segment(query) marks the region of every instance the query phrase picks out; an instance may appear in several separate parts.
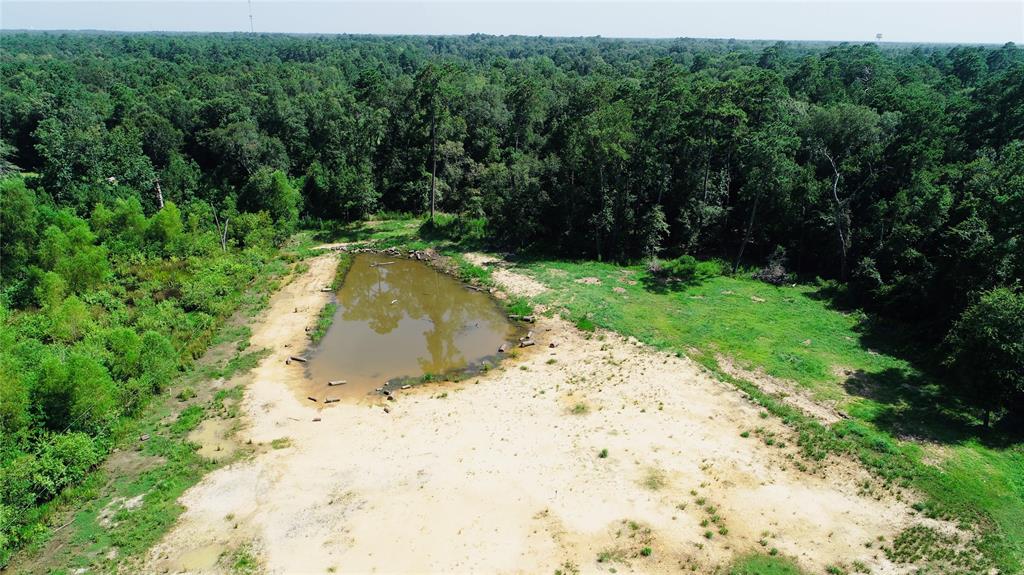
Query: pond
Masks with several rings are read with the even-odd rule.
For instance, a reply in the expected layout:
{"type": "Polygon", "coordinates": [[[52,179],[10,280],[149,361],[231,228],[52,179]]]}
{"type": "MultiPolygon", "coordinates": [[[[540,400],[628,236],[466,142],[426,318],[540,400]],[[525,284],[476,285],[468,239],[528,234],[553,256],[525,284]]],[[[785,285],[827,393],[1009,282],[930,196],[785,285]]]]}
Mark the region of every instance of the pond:
{"type": "Polygon", "coordinates": [[[375,254],[358,254],[354,259],[337,294],[337,309],[327,332],[309,356],[307,367],[315,397],[362,398],[390,380],[398,378],[419,378],[426,374],[440,375],[478,366],[481,361],[495,355],[502,344],[515,341],[516,329],[497,302],[488,295],[474,290],[418,261],[375,254]],[[345,380],[344,384],[328,388],[328,381],[345,380]]]}

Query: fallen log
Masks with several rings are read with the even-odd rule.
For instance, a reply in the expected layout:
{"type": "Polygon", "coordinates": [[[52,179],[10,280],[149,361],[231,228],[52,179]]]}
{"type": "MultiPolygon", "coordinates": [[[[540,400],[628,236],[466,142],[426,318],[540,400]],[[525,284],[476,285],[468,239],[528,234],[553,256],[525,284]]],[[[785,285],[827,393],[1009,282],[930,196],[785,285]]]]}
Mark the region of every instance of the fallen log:
{"type": "Polygon", "coordinates": [[[395,263],[396,262],[390,261],[388,262],[382,262],[374,264],[371,264],[371,267],[376,267],[380,266],[391,265],[395,263]]]}
{"type": "Polygon", "coordinates": [[[318,401],[315,397],[309,396],[308,395],[307,399],[313,402],[318,402],[318,401]]]}
{"type": "Polygon", "coordinates": [[[396,400],[395,396],[391,395],[388,395],[387,398],[388,401],[396,401],[396,400]]]}
{"type": "Polygon", "coordinates": [[[507,350],[508,346],[507,344],[503,344],[498,348],[498,352],[501,353],[505,353],[507,350]]]}
{"type": "Polygon", "coordinates": [[[306,358],[302,356],[290,356],[290,360],[304,363],[308,361],[306,358]]]}
{"type": "Polygon", "coordinates": [[[524,321],[530,323],[535,323],[535,317],[531,315],[527,315],[522,317],[522,321],[524,321]]]}
{"type": "Polygon", "coordinates": [[[326,398],[324,401],[325,404],[329,404],[338,402],[341,400],[337,398],[326,398]]]}
{"type": "Polygon", "coordinates": [[[320,422],[321,420],[321,418],[320,417],[316,417],[311,420],[314,422],[320,422]]]}
{"type": "Polygon", "coordinates": [[[328,386],[336,386],[343,385],[347,384],[347,380],[331,380],[329,381],[328,382],[328,386]]]}
{"type": "Polygon", "coordinates": [[[404,385],[400,388],[403,390],[411,389],[412,386],[408,384],[404,385]]]}
{"type": "Polygon", "coordinates": [[[330,292],[334,290],[330,287],[324,287],[319,291],[324,292],[330,292]]]}
{"type": "Polygon", "coordinates": [[[525,339],[520,342],[520,347],[527,347],[535,345],[535,341],[531,339],[525,339]]]}
{"type": "Polygon", "coordinates": [[[555,348],[559,346],[558,342],[554,342],[554,341],[549,343],[549,348],[555,348]]]}

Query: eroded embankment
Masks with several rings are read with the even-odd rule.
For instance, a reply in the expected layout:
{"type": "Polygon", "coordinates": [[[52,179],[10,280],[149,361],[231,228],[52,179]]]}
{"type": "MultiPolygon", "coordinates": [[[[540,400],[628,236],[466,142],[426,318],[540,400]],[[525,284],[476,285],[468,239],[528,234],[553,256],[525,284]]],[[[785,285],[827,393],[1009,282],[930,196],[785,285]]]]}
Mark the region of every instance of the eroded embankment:
{"type": "MultiPolygon", "coordinates": [[[[145,571],[229,572],[232,554],[244,546],[271,573],[316,572],[550,572],[567,562],[584,570],[665,572],[687,567],[705,573],[743,553],[774,548],[818,573],[831,563],[861,561],[876,573],[901,572],[865,543],[891,537],[916,519],[906,504],[859,494],[870,476],[854,463],[836,460],[812,474],[797,470],[793,432],[687,360],[651,350],[612,333],[584,334],[560,319],[541,319],[533,329],[538,344],[490,373],[458,383],[437,383],[401,392],[386,414],[380,404],[343,403],[321,412],[292,393],[304,371],[284,364],[286,354],[305,345],[305,330],[328,296],[319,290],[332,277],[334,257],[328,254],[310,260],[309,271],[274,296],[251,341],[274,350],[255,370],[243,404],[247,427],[241,433],[243,440],[266,445],[252,458],[214,472],[181,499],[188,509],[172,532],[149,553],[145,571]],[[200,564],[183,565],[182,555],[194,549],[217,549],[200,564]]],[[[506,270],[495,278],[513,293],[528,280],[506,270]]]]}

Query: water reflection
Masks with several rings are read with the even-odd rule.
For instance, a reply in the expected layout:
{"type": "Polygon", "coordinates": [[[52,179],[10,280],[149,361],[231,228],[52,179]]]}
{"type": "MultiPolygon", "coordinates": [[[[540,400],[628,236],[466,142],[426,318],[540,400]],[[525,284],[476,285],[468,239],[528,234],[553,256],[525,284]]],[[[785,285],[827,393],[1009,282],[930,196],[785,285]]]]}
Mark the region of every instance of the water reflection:
{"type": "Polygon", "coordinates": [[[416,261],[366,254],[357,255],[338,295],[338,308],[331,327],[310,360],[309,367],[314,386],[325,386],[328,380],[346,379],[349,385],[331,389],[331,395],[363,395],[393,377],[443,373],[465,367],[471,362],[495,353],[500,344],[513,338],[513,329],[498,306],[486,295],[466,289],[462,284],[416,261]]]}

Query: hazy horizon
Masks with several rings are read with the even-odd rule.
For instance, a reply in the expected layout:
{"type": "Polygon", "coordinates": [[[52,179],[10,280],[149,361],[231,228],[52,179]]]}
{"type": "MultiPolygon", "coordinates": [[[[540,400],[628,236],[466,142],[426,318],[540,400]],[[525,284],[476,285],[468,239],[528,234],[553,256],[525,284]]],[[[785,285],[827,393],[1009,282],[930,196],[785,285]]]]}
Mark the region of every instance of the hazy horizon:
{"type": "MultiPolygon", "coordinates": [[[[874,42],[881,33],[881,42],[999,44],[1024,41],[1024,2],[985,1],[971,2],[884,2],[805,0],[801,2],[754,0],[716,2],[700,1],[650,1],[588,2],[568,0],[516,2],[488,0],[454,2],[420,1],[343,2],[269,1],[252,1],[253,31],[261,33],[383,35],[463,35],[477,34],[556,37],[602,37],[627,39],[688,38],[841,42],[874,42]]],[[[0,28],[7,31],[63,31],[196,33],[249,32],[249,6],[245,0],[211,2],[150,0],[112,1],[76,0],[3,2],[0,6],[0,28]]]]}

